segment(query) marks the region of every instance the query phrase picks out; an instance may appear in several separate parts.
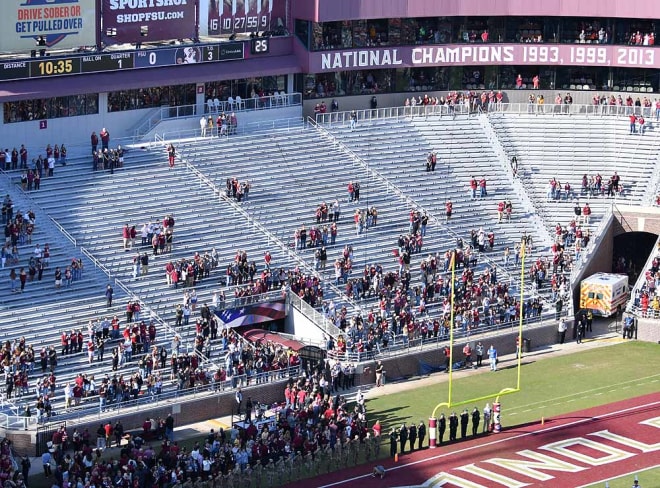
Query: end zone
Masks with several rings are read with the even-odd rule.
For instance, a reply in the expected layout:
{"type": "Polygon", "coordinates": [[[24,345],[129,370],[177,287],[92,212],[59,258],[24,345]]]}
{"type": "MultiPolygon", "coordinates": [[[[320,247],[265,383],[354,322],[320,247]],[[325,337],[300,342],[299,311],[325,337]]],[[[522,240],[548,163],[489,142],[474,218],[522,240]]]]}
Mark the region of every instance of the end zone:
{"type": "MultiPolygon", "coordinates": [[[[631,462],[639,470],[656,466],[660,442],[653,442],[660,438],[660,392],[590,409],[575,412],[547,420],[545,426],[538,423],[507,427],[501,434],[445,445],[434,451],[425,450],[406,455],[396,464],[392,461],[382,462],[386,469],[386,486],[401,488],[439,487],[486,488],[524,486],[550,487],[586,485],[630,473],[631,462]]],[[[371,466],[366,464],[316,479],[320,488],[348,486],[357,482],[364,488],[383,486],[382,482],[371,477],[371,466]]]]}

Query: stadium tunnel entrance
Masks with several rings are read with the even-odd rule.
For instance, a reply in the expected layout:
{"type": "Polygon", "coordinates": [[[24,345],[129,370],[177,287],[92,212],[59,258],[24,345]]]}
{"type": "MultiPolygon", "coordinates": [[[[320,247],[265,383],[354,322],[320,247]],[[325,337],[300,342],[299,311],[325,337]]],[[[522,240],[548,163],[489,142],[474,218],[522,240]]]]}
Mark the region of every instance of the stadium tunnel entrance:
{"type": "Polygon", "coordinates": [[[612,272],[627,274],[631,285],[635,283],[640,275],[645,272],[645,266],[649,256],[653,250],[658,237],[657,235],[649,232],[627,232],[615,236],[613,244],[612,267],[612,272]]]}
{"type": "Polygon", "coordinates": [[[582,280],[596,273],[602,272],[607,273],[620,272],[629,274],[629,286],[633,288],[639,275],[645,272],[644,268],[655,243],[660,233],[660,208],[651,206],[625,205],[614,203],[609,221],[600,235],[596,238],[593,251],[581,271],[570,285],[573,299],[573,314],[577,313],[579,305],[579,296],[580,284],[582,280]]]}

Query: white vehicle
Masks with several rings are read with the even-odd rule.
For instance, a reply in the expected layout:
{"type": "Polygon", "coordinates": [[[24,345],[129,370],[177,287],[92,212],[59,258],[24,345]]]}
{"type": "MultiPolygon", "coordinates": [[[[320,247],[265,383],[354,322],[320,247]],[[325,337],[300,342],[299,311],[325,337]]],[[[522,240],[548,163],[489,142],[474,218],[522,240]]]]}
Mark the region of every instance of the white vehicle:
{"type": "Polygon", "coordinates": [[[624,309],[630,295],[628,283],[628,276],[623,274],[603,273],[597,273],[581,281],[580,296],[580,308],[586,310],[591,310],[594,315],[606,317],[614,315],[618,309],[624,309]]]}

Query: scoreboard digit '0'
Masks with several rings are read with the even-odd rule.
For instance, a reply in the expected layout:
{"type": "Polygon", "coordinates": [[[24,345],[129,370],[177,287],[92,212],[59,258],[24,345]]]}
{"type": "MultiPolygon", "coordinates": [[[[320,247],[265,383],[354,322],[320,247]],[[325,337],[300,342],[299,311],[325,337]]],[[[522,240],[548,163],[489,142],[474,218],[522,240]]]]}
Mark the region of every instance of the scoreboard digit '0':
{"type": "MultiPolygon", "coordinates": [[[[44,57],[0,63],[0,81],[7,81],[34,78],[40,78],[93,73],[111,72],[144,68],[159,67],[237,60],[245,59],[245,42],[239,41],[204,45],[192,45],[161,49],[141,50],[129,52],[105,53],[89,55],[81,55],[65,57],[44,57]]],[[[268,52],[268,42],[260,48],[260,53],[268,52]]]]}

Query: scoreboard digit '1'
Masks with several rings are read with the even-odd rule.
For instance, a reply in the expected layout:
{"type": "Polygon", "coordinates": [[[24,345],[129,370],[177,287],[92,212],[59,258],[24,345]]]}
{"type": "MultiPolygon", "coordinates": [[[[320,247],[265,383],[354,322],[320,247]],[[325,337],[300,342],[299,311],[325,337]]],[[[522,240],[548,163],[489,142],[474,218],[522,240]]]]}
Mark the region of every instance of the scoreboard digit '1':
{"type": "Polygon", "coordinates": [[[72,56],[63,58],[49,57],[0,63],[0,81],[7,81],[34,78],[40,78],[92,73],[112,72],[133,69],[182,65],[237,60],[245,59],[245,42],[236,41],[205,45],[192,45],[163,49],[141,50],[130,52],[122,52],[72,56]]]}
{"type": "Polygon", "coordinates": [[[83,56],[81,59],[81,73],[89,73],[106,71],[110,71],[134,68],[134,58],[133,53],[117,53],[115,54],[108,54],[88,56],[83,56]]]}

